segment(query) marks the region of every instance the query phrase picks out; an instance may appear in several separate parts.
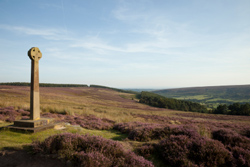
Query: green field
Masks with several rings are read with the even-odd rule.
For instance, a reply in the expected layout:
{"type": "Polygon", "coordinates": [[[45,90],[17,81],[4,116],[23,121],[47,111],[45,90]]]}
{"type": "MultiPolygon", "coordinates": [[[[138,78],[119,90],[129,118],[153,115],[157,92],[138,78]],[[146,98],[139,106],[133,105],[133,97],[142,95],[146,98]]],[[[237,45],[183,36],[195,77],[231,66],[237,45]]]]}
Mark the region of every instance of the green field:
{"type": "Polygon", "coordinates": [[[153,91],[153,92],[166,97],[170,98],[174,98],[182,100],[187,100],[200,103],[205,104],[210,108],[214,108],[220,104],[229,104],[238,102],[241,103],[250,103],[250,85],[238,85],[236,86],[223,86],[203,87],[183,88],[173,89],[169,89],[153,91]]]}

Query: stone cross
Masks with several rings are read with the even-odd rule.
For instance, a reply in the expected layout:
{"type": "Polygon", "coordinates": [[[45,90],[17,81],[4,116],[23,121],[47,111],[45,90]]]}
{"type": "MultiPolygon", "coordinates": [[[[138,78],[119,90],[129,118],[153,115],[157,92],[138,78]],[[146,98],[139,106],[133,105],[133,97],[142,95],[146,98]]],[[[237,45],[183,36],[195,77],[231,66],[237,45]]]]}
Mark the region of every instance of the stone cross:
{"type": "Polygon", "coordinates": [[[40,119],[40,103],[39,86],[39,60],[41,59],[42,55],[42,54],[39,49],[40,48],[34,47],[33,47],[28,51],[28,55],[31,60],[31,82],[30,99],[30,119],[32,120],[36,120],[40,119]]]}

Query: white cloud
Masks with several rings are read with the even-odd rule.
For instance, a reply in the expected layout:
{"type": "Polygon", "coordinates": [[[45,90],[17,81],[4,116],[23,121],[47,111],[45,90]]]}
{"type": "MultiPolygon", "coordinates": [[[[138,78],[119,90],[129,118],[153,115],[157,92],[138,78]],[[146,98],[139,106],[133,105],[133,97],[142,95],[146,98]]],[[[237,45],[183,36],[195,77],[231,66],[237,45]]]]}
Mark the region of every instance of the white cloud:
{"type": "Polygon", "coordinates": [[[0,29],[4,29],[6,30],[24,34],[29,35],[41,36],[43,38],[51,40],[69,40],[73,39],[66,33],[68,32],[63,29],[49,28],[31,28],[23,26],[19,26],[3,25],[4,24],[0,25],[0,29]]]}
{"type": "Polygon", "coordinates": [[[80,40],[73,41],[76,43],[70,45],[70,47],[77,47],[84,48],[90,50],[91,50],[100,54],[104,54],[107,51],[117,51],[121,52],[124,50],[119,48],[108,44],[101,39],[99,38],[94,37],[96,38],[89,38],[87,39],[86,37],[84,41],[80,40]]]}

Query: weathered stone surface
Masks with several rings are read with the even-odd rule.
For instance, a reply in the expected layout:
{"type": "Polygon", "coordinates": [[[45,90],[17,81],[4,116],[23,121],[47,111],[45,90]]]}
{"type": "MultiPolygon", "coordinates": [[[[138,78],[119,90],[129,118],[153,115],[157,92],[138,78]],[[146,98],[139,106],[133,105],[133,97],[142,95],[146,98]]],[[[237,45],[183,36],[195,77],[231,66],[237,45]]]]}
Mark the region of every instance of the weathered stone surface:
{"type": "Polygon", "coordinates": [[[20,120],[14,121],[14,125],[7,126],[7,128],[8,128],[15,131],[29,132],[33,133],[48,129],[50,129],[54,128],[57,123],[56,124],[53,118],[41,118],[38,120],[20,120]]]}
{"type": "Polygon", "coordinates": [[[14,122],[14,126],[19,127],[29,127],[34,128],[48,125],[49,124],[54,122],[54,119],[48,118],[41,118],[38,120],[19,120],[14,122]]]}
{"type": "Polygon", "coordinates": [[[39,60],[41,59],[42,55],[41,51],[37,47],[33,47],[28,51],[28,55],[31,60],[31,82],[30,99],[30,113],[31,111],[30,118],[32,120],[36,120],[40,119],[40,102],[39,85],[39,60]]]}
{"type": "Polygon", "coordinates": [[[20,127],[14,126],[13,125],[11,126],[6,127],[11,130],[16,131],[27,132],[34,133],[49,129],[53,129],[54,128],[56,124],[52,123],[51,123],[47,125],[34,128],[30,127],[20,127]]]}

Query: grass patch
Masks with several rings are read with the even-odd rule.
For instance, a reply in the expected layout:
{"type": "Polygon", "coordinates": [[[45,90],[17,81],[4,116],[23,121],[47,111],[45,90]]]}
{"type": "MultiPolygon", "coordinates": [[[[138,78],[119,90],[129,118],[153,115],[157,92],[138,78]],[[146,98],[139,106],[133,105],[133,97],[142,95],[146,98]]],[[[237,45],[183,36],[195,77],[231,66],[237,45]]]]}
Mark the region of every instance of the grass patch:
{"type": "Polygon", "coordinates": [[[2,121],[0,121],[0,128],[3,127],[10,125],[14,124],[13,123],[2,121]]]}
{"type": "Polygon", "coordinates": [[[195,95],[193,96],[177,96],[176,99],[185,100],[190,100],[194,99],[199,100],[203,100],[209,98],[209,96],[207,95],[195,95]]]}
{"type": "Polygon", "coordinates": [[[102,136],[103,138],[116,140],[120,141],[126,138],[128,136],[117,131],[115,130],[90,130],[75,126],[68,126],[67,128],[63,130],[59,130],[51,129],[35,133],[27,133],[17,132],[6,129],[1,130],[0,133],[0,150],[3,150],[7,148],[21,149],[28,144],[30,144],[34,141],[37,140],[42,141],[46,138],[50,136],[55,134],[59,134],[69,132],[69,133],[86,134],[98,136],[102,136]]]}

